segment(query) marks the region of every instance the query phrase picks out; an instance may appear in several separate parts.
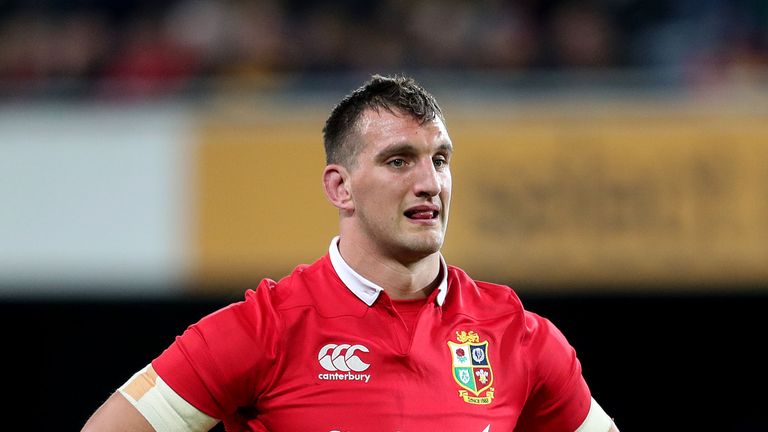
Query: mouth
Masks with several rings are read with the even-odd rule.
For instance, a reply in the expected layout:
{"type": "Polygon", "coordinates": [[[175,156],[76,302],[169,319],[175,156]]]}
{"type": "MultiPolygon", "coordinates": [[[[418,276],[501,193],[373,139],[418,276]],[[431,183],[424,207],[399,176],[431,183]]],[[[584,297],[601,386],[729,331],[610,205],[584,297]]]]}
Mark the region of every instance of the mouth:
{"type": "Polygon", "coordinates": [[[428,205],[420,206],[413,207],[405,211],[404,215],[409,219],[417,221],[424,221],[433,220],[438,218],[440,212],[438,206],[428,205]]]}

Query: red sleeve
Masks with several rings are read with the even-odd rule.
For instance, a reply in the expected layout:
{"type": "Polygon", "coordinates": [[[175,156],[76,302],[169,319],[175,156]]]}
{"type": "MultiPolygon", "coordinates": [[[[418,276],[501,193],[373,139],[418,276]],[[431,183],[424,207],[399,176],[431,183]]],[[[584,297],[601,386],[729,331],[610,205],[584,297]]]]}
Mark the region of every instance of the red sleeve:
{"type": "Polygon", "coordinates": [[[551,322],[533,313],[526,312],[526,331],[524,344],[527,350],[526,358],[528,365],[530,386],[531,391],[522,412],[515,431],[520,432],[546,431],[551,432],[573,432],[581,425],[589,412],[591,397],[588,387],[582,375],[581,367],[575,352],[563,335],[551,322]]]}
{"type": "Polygon", "coordinates": [[[181,397],[201,411],[217,419],[222,419],[234,413],[237,408],[251,404],[270,379],[271,364],[275,360],[277,316],[270,299],[270,292],[274,282],[265,279],[255,291],[247,291],[245,301],[230,305],[206,317],[186,330],[174,343],[152,362],[152,366],[161,378],[181,397]]]}

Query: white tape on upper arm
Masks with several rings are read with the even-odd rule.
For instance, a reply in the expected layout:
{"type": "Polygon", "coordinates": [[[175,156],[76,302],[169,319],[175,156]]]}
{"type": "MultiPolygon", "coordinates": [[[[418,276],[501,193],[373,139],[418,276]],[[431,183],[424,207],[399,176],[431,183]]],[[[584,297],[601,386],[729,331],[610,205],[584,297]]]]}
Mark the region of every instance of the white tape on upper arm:
{"type": "Polygon", "coordinates": [[[218,421],[197,409],[182,398],[159,377],[155,374],[150,364],[134,375],[122,386],[118,390],[147,420],[158,432],[202,432],[210,430],[218,421]]]}
{"type": "Polygon", "coordinates": [[[612,423],[611,419],[594,399],[592,398],[589,412],[583,423],[579,427],[575,432],[607,432],[610,430],[612,423]]]}

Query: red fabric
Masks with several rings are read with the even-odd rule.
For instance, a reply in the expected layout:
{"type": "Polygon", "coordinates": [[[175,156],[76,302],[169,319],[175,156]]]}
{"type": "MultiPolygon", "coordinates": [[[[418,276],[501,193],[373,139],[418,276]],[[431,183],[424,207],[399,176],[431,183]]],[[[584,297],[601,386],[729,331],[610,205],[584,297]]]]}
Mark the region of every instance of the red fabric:
{"type": "Polygon", "coordinates": [[[417,299],[415,300],[392,300],[393,306],[400,316],[409,333],[413,331],[418,315],[422,308],[426,303],[428,299],[417,299]]]}
{"type": "Polygon", "coordinates": [[[525,311],[511,288],[471,280],[463,271],[449,266],[447,297],[442,307],[432,298],[418,311],[409,333],[403,331],[403,322],[385,293],[369,308],[340,282],[327,256],[310,266],[300,268],[278,283],[266,279],[241,302],[223,309],[194,324],[152,363],[156,371],[178,394],[202,411],[225,422],[228,431],[298,430],[339,431],[422,431],[427,430],[479,432],[491,425],[490,431],[573,431],[580,425],[589,410],[590,395],[573,350],[551,322],[525,311]],[[448,342],[465,345],[473,366],[459,369],[448,342]],[[481,390],[477,395],[461,382],[474,374],[485,374],[485,384],[474,387],[481,390]],[[470,338],[461,343],[459,336],[470,338]]]}

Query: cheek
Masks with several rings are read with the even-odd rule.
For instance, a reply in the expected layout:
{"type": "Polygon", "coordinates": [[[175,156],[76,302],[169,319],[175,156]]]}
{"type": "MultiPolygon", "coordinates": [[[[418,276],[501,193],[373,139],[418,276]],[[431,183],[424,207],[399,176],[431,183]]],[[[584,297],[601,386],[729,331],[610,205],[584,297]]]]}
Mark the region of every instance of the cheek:
{"type": "Polygon", "coordinates": [[[441,189],[443,194],[446,196],[450,196],[452,189],[452,179],[450,175],[447,175],[444,179],[442,183],[441,189]]]}

